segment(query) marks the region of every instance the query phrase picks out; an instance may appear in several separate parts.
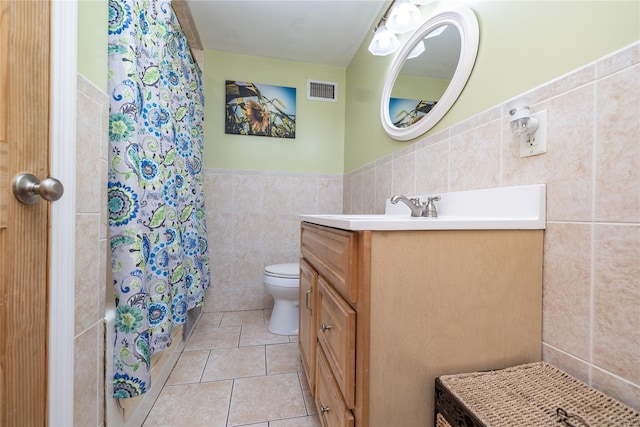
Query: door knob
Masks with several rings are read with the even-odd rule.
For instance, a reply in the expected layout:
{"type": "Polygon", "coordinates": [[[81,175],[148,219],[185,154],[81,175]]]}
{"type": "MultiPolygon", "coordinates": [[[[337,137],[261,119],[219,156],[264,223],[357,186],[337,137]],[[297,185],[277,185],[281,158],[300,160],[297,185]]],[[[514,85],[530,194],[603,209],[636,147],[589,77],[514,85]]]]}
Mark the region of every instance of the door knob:
{"type": "Polygon", "coordinates": [[[33,204],[37,202],[40,197],[48,201],[56,201],[62,197],[64,190],[62,183],[55,178],[49,177],[40,182],[35,175],[25,173],[15,175],[12,187],[14,195],[19,201],[25,204],[33,204]]]}

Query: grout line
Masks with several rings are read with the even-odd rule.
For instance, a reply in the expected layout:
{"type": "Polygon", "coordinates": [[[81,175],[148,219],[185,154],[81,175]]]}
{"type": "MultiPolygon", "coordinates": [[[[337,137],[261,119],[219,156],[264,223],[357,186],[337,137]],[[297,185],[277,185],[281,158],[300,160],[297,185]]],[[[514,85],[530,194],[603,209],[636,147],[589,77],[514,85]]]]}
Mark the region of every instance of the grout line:
{"type": "Polygon", "coordinates": [[[264,347],[264,368],[265,376],[269,375],[268,368],[268,361],[267,356],[266,345],[262,346],[264,347]]]}
{"type": "Polygon", "coordinates": [[[231,408],[231,404],[233,396],[233,394],[235,386],[235,379],[233,379],[232,382],[231,391],[229,397],[228,407],[226,420],[225,425],[225,426],[229,426],[229,421],[231,408]]]}
{"type": "Polygon", "coordinates": [[[204,372],[205,372],[212,354],[211,351],[211,349],[209,349],[208,352],[208,354],[203,368],[199,378],[198,383],[202,383],[203,382],[202,380],[204,376],[204,372]]]}

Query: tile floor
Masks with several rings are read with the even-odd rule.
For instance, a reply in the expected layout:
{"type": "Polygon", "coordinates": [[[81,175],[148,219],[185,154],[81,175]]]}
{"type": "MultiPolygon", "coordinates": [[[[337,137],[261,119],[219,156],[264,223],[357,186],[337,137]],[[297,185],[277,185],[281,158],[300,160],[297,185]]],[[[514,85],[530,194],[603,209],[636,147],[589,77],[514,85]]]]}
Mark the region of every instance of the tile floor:
{"type": "Polygon", "coordinates": [[[181,426],[200,426],[215,427],[238,426],[265,427],[319,427],[320,425],[301,362],[296,336],[283,336],[271,334],[267,329],[270,310],[203,313],[173,371],[144,423],[142,427],[181,426]]]}

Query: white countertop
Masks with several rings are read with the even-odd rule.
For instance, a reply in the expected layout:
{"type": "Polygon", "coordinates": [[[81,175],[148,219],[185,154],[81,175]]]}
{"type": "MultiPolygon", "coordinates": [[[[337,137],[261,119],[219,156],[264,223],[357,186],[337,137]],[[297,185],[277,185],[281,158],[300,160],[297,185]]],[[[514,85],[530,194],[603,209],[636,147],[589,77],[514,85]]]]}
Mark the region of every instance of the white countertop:
{"type": "Polygon", "coordinates": [[[300,220],[320,225],[354,231],[365,230],[381,231],[418,230],[451,230],[496,229],[545,229],[544,223],[535,218],[522,218],[518,219],[508,218],[450,217],[428,218],[386,215],[301,215],[300,220]]]}
{"type": "MultiPolygon", "coordinates": [[[[405,230],[473,230],[508,229],[544,229],[546,225],[546,189],[544,184],[531,185],[459,192],[439,193],[441,200],[435,203],[439,213],[438,218],[411,217],[409,208],[401,202],[394,206],[387,200],[386,214],[374,215],[300,215],[301,220],[320,225],[348,230],[396,231],[405,230]]],[[[419,196],[421,200],[426,200],[427,195],[419,196]]]]}

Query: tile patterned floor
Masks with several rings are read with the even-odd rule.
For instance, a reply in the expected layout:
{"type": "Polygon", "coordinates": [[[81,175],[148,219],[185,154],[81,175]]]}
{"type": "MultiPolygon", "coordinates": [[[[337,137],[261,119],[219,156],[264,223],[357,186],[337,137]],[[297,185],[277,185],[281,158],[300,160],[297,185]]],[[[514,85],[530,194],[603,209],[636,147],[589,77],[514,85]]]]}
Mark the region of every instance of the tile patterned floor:
{"type": "Polygon", "coordinates": [[[173,371],[144,423],[142,427],[183,426],[229,427],[234,426],[269,427],[320,427],[317,412],[310,393],[299,355],[297,336],[282,336],[269,333],[267,329],[270,310],[203,313],[173,371]]]}

